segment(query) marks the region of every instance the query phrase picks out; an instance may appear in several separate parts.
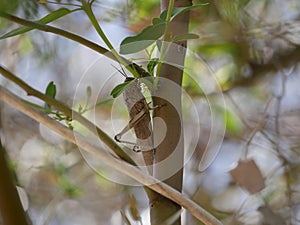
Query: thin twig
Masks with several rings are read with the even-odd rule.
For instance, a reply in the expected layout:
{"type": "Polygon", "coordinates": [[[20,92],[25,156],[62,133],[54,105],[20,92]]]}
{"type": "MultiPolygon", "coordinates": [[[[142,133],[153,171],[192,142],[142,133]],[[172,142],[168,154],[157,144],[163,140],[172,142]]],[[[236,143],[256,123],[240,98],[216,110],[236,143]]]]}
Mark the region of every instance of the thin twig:
{"type": "MultiPolygon", "coordinates": [[[[253,140],[256,134],[259,132],[267,138],[270,142],[272,141],[271,138],[269,138],[263,130],[263,128],[265,125],[265,121],[268,116],[266,114],[270,104],[272,100],[272,98],[268,100],[266,104],[262,113],[262,117],[257,124],[259,124],[258,125],[254,127],[254,130],[248,122],[243,116],[244,114],[236,102],[235,102],[230,93],[229,92],[227,96],[233,105],[237,110],[240,116],[239,117],[244,125],[249,129],[251,130],[253,129],[250,134],[250,135],[251,136],[244,140],[246,143],[246,147],[244,155],[245,160],[246,159],[248,155],[249,149],[250,144],[253,144],[253,140]]],[[[243,140],[242,136],[241,139],[243,140]]]]}
{"type": "Polygon", "coordinates": [[[107,49],[103,47],[98,45],[95,43],[75,34],[62,29],[58,28],[48,25],[46,25],[23,19],[7,13],[0,11],[0,17],[2,17],[8,20],[21,25],[32,28],[47,32],[53,33],[66,38],[72,40],[85,46],[99,53],[104,55],[113,60],[116,60],[112,53],[107,49]]]}
{"type": "MultiPolygon", "coordinates": [[[[275,65],[281,73],[280,74],[282,79],[281,82],[281,89],[279,94],[277,95],[274,94],[274,99],[276,100],[275,117],[275,129],[276,143],[275,148],[278,155],[282,161],[285,168],[284,172],[284,176],[286,184],[286,194],[289,206],[293,205],[292,204],[292,188],[290,183],[292,178],[291,177],[291,167],[289,164],[288,160],[284,157],[280,151],[281,149],[280,143],[281,139],[280,120],[281,113],[282,109],[281,108],[282,104],[282,100],[286,93],[286,86],[288,78],[289,73],[285,72],[285,71],[279,62],[278,61],[275,65]]],[[[291,214],[290,217],[291,219],[291,214]]]]}
{"type": "Polygon", "coordinates": [[[99,45],[80,36],[62,29],[58,28],[48,25],[41,24],[23,19],[7,13],[0,11],[0,17],[2,17],[8,20],[21,25],[35,29],[47,32],[53,33],[66,38],[72,40],[85,46],[111,59],[117,62],[121,63],[130,71],[134,74],[138,74],[140,78],[141,77],[143,77],[152,76],[140,66],[133,62],[125,58],[120,56],[121,57],[116,58],[112,52],[105,48],[99,45]]]}
{"type": "Polygon", "coordinates": [[[76,133],[72,130],[60,123],[54,120],[48,116],[32,108],[26,104],[21,99],[4,88],[0,86],[0,98],[5,102],[11,105],[33,119],[43,124],[59,134],[69,141],[75,144],[82,149],[92,154],[97,157],[104,163],[115,169],[120,172],[134,179],[142,184],[147,186],[151,189],[160,194],[181,205],[185,208],[194,216],[201,221],[207,225],[221,225],[222,223],[214,217],[208,212],[202,208],[193,201],[184,196],[184,195],[176,190],[155,178],[144,173],[140,169],[113,156],[104,152],[98,147],[91,143],[85,138],[79,134],[76,133]]]}

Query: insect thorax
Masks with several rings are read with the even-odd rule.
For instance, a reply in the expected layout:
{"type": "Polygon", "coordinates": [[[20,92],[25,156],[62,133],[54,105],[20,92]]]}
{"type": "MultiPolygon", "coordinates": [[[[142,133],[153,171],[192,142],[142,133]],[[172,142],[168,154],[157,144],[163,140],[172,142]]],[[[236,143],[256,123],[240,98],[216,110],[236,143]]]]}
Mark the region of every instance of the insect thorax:
{"type": "MultiPolygon", "coordinates": [[[[125,102],[128,109],[130,113],[130,116],[133,116],[140,112],[140,111],[146,107],[148,108],[148,105],[142,92],[140,84],[138,80],[135,80],[135,81],[128,85],[124,91],[123,96],[125,102]]],[[[135,78],[128,77],[124,80],[127,81],[129,81],[134,79],[135,78]]]]}

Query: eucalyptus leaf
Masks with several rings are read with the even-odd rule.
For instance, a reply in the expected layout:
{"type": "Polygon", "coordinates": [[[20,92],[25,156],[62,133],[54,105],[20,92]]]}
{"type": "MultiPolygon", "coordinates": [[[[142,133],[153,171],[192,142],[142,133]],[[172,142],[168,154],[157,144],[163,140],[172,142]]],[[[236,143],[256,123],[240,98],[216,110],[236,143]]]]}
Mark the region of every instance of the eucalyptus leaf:
{"type": "Polygon", "coordinates": [[[153,25],[161,23],[162,23],[166,22],[160,18],[156,18],[156,17],[152,19],[152,23],[153,25]]]}
{"type": "Polygon", "coordinates": [[[54,99],[56,95],[56,86],[52,80],[48,85],[46,89],[45,95],[49,97],[54,99]]]}
{"type": "Polygon", "coordinates": [[[114,88],[113,89],[110,94],[113,98],[115,98],[119,96],[125,89],[128,85],[135,81],[135,78],[134,80],[128,81],[125,82],[118,85],[114,88]]]}
{"type": "Polygon", "coordinates": [[[144,29],[139,33],[137,35],[128,37],[124,39],[121,43],[120,48],[120,53],[123,54],[130,54],[138,52],[145,49],[152,44],[163,35],[165,28],[166,24],[165,22],[161,22],[155,21],[158,22],[154,24],[149,26],[144,29]]]}
{"type": "Polygon", "coordinates": [[[152,59],[148,62],[147,67],[148,72],[152,75],[154,75],[154,69],[158,63],[159,62],[159,58],[154,58],[152,59]]]}
{"type": "MultiPolygon", "coordinates": [[[[39,20],[36,21],[36,23],[42,24],[46,24],[58,19],[74,11],[75,10],[70,10],[66,8],[61,8],[59,9],[54,11],[44,17],[39,20]]],[[[10,37],[11,37],[25,33],[34,29],[34,28],[25,27],[22,27],[15,29],[1,36],[0,35],[0,39],[4,39],[10,37]]]]}
{"type": "MultiPolygon", "coordinates": [[[[45,92],[45,95],[50,98],[55,99],[56,93],[56,86],[52,80],[48,85],[45,92]]],[[[51,105],[50,105],[47,103],[45,103],[45,106],[44,106],[47,111],[50,111],[51,109],[51,105]]]]}

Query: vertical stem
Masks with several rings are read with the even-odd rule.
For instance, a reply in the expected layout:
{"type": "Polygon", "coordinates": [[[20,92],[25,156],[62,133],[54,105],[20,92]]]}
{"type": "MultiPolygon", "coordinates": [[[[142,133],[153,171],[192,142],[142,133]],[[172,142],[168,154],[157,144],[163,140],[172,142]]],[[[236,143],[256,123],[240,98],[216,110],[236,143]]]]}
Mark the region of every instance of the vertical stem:
{"type": "Polygon", "coordinates": [[[161,49],[161,52],[158,65],[157,66],[156,76],[158,76],[159,78],[160,74],[162,65],[163,60],[164,61],[166,46],[165,46],[168,39],[168,35],[169,25],[171,18],[172,13],[174,5],[174,0],[170,0],[169,4],[168,5],[168,10],[166,20],[166,26],[165,31],[163,37],[161,49]]]}
{"type": "MultiPolygon", "coordinates": [[[[182,188],[184,156],[184,141],[183,136],[181,104],[182,80],[183,71],[181,69],[184,63],[186,48],[186,41],[171,44],[164,56],[164,62],[168,62],[168,64],[162,64],[156,92],[153,101],[155,105],[166,105],[158,110],[154,111],[154,143],[156,147],[157,139],[163,139],[156,148],[154,176],[181,192],[182,188]],[[162,122],[156,122],[155,117],[161,118],[166,128],[166,133],[160,134],[162,122]],[[173,65],[179,65],[179,67],[171,66],[173,65]]],[[[162,196],[158,195],[152,199],[150,216],[151,215],[151,225],[162,224],[166,224],[181,225],[181,206],[169,200],[162,196]]],[[[189,13],[183,13],[172,20],[169,25],[166,37],[174,36],[188,32],[189,18],[189,13]]],[[[189,0],[174,1],[174,7],[180,7],[189,6],[193,3],[189,0]]],[[[170,0],[161,0],[162,10],[168,7],[170,0]]]]}

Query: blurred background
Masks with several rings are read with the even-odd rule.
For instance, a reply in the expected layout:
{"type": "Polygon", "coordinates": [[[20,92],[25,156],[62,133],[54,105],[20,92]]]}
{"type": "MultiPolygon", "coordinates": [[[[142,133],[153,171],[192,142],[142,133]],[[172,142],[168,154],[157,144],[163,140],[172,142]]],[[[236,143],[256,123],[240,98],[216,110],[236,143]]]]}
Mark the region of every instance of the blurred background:
{"type": "MultiPolygon", "coordinates": [[[[183,105],[185,140],[185,150],[189,152],[184,169],[184,193],[226,224],[267,225],[300,224],[300,93],[299,89],[300,81],[300,0],[238,0],[200,1],[194,0],[192,4],[209,3],[191,11],[190,32],[198,34],[199,39],[189,41],[184,73],[184,96],[197,110],[192,112],[189,104],[183,105]],[[196,138],[194,131],[200,129],[196,138]]],[[[61,137],[8,105],[1,103],[1,122],[2,138],[16,176],[23,203],[34,224],[43,225],[149,224],[148,199],[142,187],[123,185],[111,179],[113,173],[100,162],[95,162],[61,137]]],[[[92,113],[88,110],[83,114],[93,121],[113,137],[128,121],[126,109],[121,99],[115,101],[121,104],[113,104],[109,101],[111,89],[125,79],[112,65],[119,66],[110,60],[79,44],[55,35],[39,31],[32,31],[22,35],[0,40],[0,63],[35,88],[44,93],[49,82],[54,81],[57,87],[57,99],[76,109],[98,105],[92,113]]],[[[93,9],[101,26],[117,50],[123,38],[138,32],[151,23],[151,19],[160,15],[160,1],[125,0],[101,1],[95,0],[93,9]]],[[[80,1],[70,0],[39,1],[27,0],[0,1],[0,9],[29,20],[36,20],[61,7],[76,8],[80,1]]],[[[85,14],[79,11],[61,18],[51,24],[82,36],[104,46],[85,14]]],[[[1,77],[1,84],[23,98],[36,104],[44,105],[40,101],[28,96],[14,84],[1,77]]],[[[19,26],[0,18],[0,36],[19,26]]],[[[183,224],[195,225],[202,224],[184,211],[183,224]]],[[[75,130],[85,134],[85,130],[77,124],[73,124],[75,130]]],[[[146,61],[145,54],[138,54],[131,57],[146,61]]],[[[130,148],[128,153],[135,157],[130,148]]]]}

